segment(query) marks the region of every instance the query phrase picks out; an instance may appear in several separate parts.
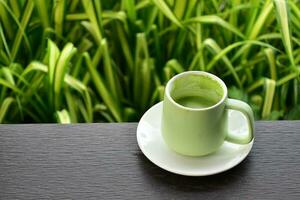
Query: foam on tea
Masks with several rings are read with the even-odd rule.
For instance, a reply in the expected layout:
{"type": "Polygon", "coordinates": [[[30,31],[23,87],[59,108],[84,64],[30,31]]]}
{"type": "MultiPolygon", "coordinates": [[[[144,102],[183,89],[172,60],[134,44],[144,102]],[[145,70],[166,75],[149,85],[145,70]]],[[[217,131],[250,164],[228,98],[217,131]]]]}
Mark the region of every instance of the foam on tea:
{"type": "Polygon", "coordinates": [[[175,102],[183,106],[191,108],[205,108],[210,107],[218,103],[222,99],[223,95],[223,91],[222,87],[218,82],[207,76],[203,75],[191,75],[189,76],[184,76],[177,79],[174,83],[171,90],[171,96],[175,102]]]}

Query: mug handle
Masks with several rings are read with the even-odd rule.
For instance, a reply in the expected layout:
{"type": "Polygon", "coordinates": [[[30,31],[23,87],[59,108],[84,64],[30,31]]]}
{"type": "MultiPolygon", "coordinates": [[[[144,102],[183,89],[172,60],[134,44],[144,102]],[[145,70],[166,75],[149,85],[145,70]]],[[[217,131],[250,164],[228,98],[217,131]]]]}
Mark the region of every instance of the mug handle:
{"type": "Polygon", "coordinates": [[[226,109],[230,109],[239,111],[243,113],[243,115],[245,115],[247,119],[247,124],[248,130],[247,135],[240,136],[236,135],[230,134],[230,132],[227,133],[226,140],[233,143],[242,144],[247,144],[251,142],[254,137],[254,119],[253,112],[250,106],[246,103],[242,101],[234,99],[230,99],[228,98],[226,102],[225,110],[226,109]]]}

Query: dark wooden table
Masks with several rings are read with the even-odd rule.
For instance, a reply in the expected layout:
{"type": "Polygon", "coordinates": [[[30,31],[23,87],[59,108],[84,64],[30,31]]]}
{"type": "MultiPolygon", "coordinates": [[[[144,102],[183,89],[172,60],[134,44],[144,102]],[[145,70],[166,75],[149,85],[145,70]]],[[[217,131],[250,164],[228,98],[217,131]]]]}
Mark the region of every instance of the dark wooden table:
{"type": "Polygon", "coordinates": [[[0,199],[111,199],[300,199],[300,121],[279,121],[277,122],[256,122],[256,140],[251,153],[241,164],[226,172],[208,177],[186,177],[173,174],[156,167],[142,154],[137,145],[136,138],[137,123],[112,124],[40,125],[0,125],[0,199]]]}

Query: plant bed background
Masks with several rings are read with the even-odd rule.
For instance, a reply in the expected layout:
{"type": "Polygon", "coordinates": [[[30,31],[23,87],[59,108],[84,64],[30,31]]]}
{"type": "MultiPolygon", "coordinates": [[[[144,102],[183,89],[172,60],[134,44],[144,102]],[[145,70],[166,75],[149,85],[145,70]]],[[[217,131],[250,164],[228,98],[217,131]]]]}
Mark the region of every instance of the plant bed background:
{"type": "Polygon", "coordinates": [[[149,107],[162,99],[165,84],[174,74],[189,70],[204,70],[220,76],[229,87],[229,96],[249,102],[255,113],[256,119],[300,119],[299,93],[300,31],[300,1],[269,0],[259,1],[234,0],[230,1],[222,0],[205,1],[197,0],[184,1],[178,0],[122,0],[103,1],[76,0],[72,1],[60,0],[32,0],[10,1],[0,0],[0,123],[56,122],[63,123],[90,122],[137,121],[149,107]]]}

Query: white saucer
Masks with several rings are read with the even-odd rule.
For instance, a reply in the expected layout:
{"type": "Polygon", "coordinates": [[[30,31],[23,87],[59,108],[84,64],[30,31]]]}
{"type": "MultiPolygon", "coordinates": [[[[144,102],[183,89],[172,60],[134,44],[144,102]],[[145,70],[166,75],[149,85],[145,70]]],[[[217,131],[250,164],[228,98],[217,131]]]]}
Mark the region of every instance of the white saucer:
{"type": "MultiPolygon", "coordinates": [[[[168,147],[163,140],[160,129],[161,125],[162,101],[152,107],[144,114],[139,123],[137,129],[137,139],[139,147],[145,156],[156,165],[168,171],[178,174],[190,176],[204,176],[216,174],[230,169],[237,165],[247,157],[253,145],[253,139],[250,144],[242,145],[235,144],[225,141],[218,151],[212,154],[202,157],[194,157],[184,156],[176,153],[170,149],[168,147]]],[[[231,110],[228,112],[229,116],[229,130],[235,134],[244,134],[247,130],[247,125],[245,117],[239,112],[231,110]]]]}

